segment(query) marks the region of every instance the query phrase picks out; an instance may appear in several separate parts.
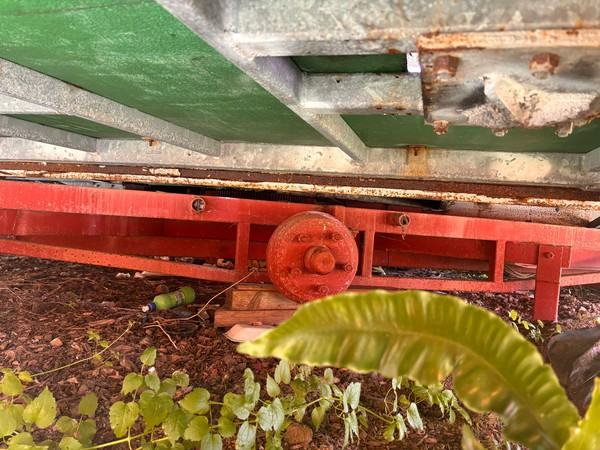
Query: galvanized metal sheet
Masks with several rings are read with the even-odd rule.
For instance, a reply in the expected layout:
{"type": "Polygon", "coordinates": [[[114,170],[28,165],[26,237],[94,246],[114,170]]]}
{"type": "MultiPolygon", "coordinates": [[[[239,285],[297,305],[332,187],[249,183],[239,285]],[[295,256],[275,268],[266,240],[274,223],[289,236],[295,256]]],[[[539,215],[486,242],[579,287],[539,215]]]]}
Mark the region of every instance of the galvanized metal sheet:
{"type": "Polygon", "coordinates": [[[600,30],[539,30],[538,31],[441,34],[419,37],[419,51],[422,70],[424,112],[426,122],[433,125],[439,134],[444,134],[449,125],[472,125],[490,128],[501,134],[514,127],[533,129],[554,126],[559,136],[568,137],[573,128],[587,123],[600,115],[600,89],[600,30]]]}

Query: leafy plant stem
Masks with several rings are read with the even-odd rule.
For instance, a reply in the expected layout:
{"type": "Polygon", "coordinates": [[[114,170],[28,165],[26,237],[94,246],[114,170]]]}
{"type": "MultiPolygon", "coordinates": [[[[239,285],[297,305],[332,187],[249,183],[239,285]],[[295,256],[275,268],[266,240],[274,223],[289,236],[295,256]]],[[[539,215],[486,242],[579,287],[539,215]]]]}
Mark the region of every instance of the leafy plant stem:
{"type": "Polygon", "coordinates": [[[42,376],[50,373],[57,372],[62,370],[91,360],[101,355],[109,349],[115,344],[126,334],[130,331],[134,324],[134,322],[130,322],[127,328],[113,341],[105,348],[98,352],[86,358],[79,360],[74,361],[70,363],[60,367],[46,371],[31,375],[32,378],[42,376]]]}

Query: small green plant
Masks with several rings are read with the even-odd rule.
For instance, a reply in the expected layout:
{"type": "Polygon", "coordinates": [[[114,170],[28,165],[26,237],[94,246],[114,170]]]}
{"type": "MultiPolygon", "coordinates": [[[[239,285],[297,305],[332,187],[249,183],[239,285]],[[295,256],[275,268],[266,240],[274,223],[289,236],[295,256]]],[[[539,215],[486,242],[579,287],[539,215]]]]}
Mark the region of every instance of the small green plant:
{"type": "MultiPolygon", "coordinates": [[[[64,450],[99,449],[121,444],[148,450],[199,448],[205,450],[222,449],[224,439],[235,439],[236,448],[249,450],[256,448],[256,441],[261,435],[265,440],[267,449],[282,449],[283,434],[289,425],[308,417],[317,431],[329,414],[344,424],[344,447],[358,439],[361,427],[366,430],[372,420],[380,421],[384,427],[383,437],[390,441],[404,438],[409,429],[423,430],[418,404],[438,405],[441,413],[454,423],[457,412],[470,423],[470,417],[459,405],[452,391],[439,384],[422,386],[403,378],[394,378],[384,402],[386,406],[384,413],[376,413],[361,404],[361,384],[355,381],[343,387],[337,383],[331,367],[318,374],[310,367],[280,361],[272,376],[268,375],[264,386],[257,382],[251,369],[245,369],[243,393],[228,392],[220,402],[203,387],[189,387],[189,375],[178,370],[166,378],[161,378],[154,368],[157,351],[152,347],[145,350],[140,358],[142,365],[140,372],[126,374],[121,389],[122,398],[109,407],[109,422],[116,438],[113,442],[93,444],[97,429],[95,416],[99,400],[92,392],[79,401],[77,417],[57,416],[56,400],[47,386],[36,398],[25,394],[24,383],[32,383],[34,378],[26,372],[17,373],[5,368],[0,384],[0,445],[5,444],[9,450],[59,449],[64,450]],[[36,443],[35,432],[49,427],[62,435],[57,441],[47,440],[36,443]]],[[[90,339],[96,341],[100,352],[104,352],[115,343],[104,342],[96,333],[88,332],[90,339]]]]}
{"type": "MultiPolygon", "coordinates": [[[[544,342],[543,332],[544,328],[544,324],[541,320],[537,320],[536,324],[528,321],[521,317],[515,310],[511,310],[508,314],[510,320],[510,324],[516,331],[521,332],[520,326],[522,328],[526,336],[534,342],[540,344],[544,342]]],[[[563,331],[559,323],[554,325],[554,330],[551,335],[559,334],[563,331]]]]}
{"type": "MultiPolygon", "coordinates": [[[[237,350],[259,357],[273,356],[303,364],[345,367],[360,372],[376,371],[388,377],[406,376],[425,385],[437,382],[452,373],[455,393],[466,407],[477,412],[495,412],[505,423],[504,434],[507,440],[523,443],[533,450],[567,450],[600,448],[600,379],[596,379],[596,387],[586,416],[582,421],[550,367],[546,366],[536,348],[502,319],[489,311],[468,304],[459,298],[420,291],[393,293],[376,291],[362,294],[343,294],[303,305],[291,319],[252,342],[241,344],[237,350]]],[[[467,449],[483,448],[467,431],[463,439],[463,447],[467,449]]]]}

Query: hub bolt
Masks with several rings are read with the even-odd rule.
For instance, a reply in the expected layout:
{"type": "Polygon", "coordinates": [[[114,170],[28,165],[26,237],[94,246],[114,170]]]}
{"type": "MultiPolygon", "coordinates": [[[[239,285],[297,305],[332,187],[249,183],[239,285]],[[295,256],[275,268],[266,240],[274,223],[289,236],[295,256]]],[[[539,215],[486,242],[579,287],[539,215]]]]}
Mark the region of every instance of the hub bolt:
{"type": "Polygon", "coordinates": [[[299,269],[297,268],[295,268],[291,270],[291,275],[294,277],[298,277],[302,275],[302,271],[299,269]]]}
{"type": "Polygon", "coordinates": [[[298,236],[298,241],[302,243],[307,243],[311,241],[310,235],[302,234],[298,236]]]}
{"type": "Polygon", "coordinates": [[[333,233],[331,237],[333,241],[341,241],[343,238],[341,234],[336,232],[337,233],[333,233]]]}
{"type": "Polygon", "coordinates": [[[318,290],[319,294],[324,295],[325,295],[329,292],[329,288],[327,286],[323,285],[322,285],[318,287],[318,290]]]}

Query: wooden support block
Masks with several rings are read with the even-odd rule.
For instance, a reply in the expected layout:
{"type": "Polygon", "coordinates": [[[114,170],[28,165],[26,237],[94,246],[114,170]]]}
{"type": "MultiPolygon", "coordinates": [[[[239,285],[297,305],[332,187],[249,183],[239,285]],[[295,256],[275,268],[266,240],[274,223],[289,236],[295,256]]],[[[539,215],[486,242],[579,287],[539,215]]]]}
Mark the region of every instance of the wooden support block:
{"type": "Polygon", "coordinates": [[[298,308],[299,304],[290,300],[278,291],[271,285],[247,284],[249,285],[241,285],[232,290],[228,291],[225,306],[229,310],[262,310],[277,309],[294,310],[298,308]]]}
{"type": "Polygon", "coordinates": [[[214,327],[230,327],[237,324],[251,324],[259,322],[266,325],[277,325],[283,322],[292,316],[295,310],[287,309],[253,310],[239,311],[241,310],[230,310],[222,308],[216,311],[215,310],[214,323],[214,327]]]}

